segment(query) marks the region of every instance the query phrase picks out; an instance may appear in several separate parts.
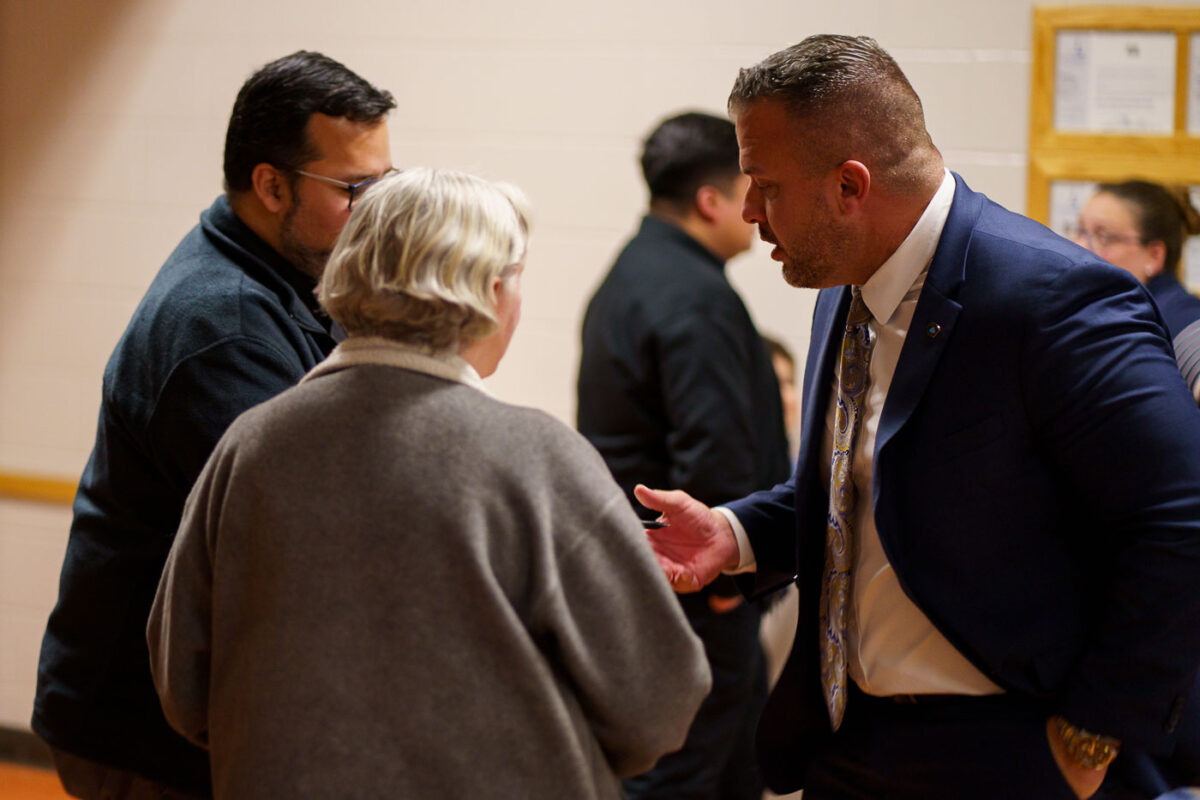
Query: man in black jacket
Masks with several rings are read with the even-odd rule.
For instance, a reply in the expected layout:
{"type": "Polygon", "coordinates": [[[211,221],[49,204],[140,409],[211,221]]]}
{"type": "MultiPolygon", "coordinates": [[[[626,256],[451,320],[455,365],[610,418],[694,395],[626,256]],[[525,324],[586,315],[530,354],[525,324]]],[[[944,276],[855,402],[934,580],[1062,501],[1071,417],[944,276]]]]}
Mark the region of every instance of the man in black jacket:
{"type": "Polygon", "coordinates": [[[241,87],[230,119],[225,146],[225,194],[217,199],[166,261],[141,302],[105,368],[96,443],[78,488],[58,599],[43,640],[32,726],[51,746],[65,789],[80,798],[192,798],[210,794],[208,756],[167,727],[151,680],[145,630],[153,596],[188,493],[218,438],[239,413],[289,388],[331,351],[343,334],[320,310],[312,294],[329,252],[360,192],[392,168],[385,114],[396,105],[391,96],[322,54],[301,51],[264,66],[241,87]]]}
{"type": "MultiPolygon", "coordinates": [[[[729,120],[705,114],[687,113],[665,120],[645,141],[641,164],[650,192],[650,210],[590,302],[584,322],[578,392],[578,428],[599,450],[636,509],[648,513],[632,499],[635,484],[666,485],[718,503],[786,479],[788,462],[778,383],[769,354],[745,307],[724,274],[725,261],[749,248],[754,231],[740,217],[747,179],[740,174],[735,129],[729,120]]],[[[699,713],[682,750],[661,760],[652,772],[625,782],[631,799],[707,800],[760,797],[762,788],[754,763],[753,734],[766,691],[764,665],[758,639],[759,609],[741,601],[732,583],[679,599],[696,632],[704,640],[715,686],[699,713]]]]}

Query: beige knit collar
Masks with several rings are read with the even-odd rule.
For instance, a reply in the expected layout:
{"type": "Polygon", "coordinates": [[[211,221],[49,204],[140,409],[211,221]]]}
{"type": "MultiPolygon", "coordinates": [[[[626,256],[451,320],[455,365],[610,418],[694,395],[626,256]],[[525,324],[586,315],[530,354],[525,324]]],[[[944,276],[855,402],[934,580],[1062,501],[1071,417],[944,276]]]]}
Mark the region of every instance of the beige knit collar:
{"type": "Polygon", "coordinates": [[[341,342],[328,357],[305,375],[301,382],[347,368],[363,365],[381,365],[406,369],[465,384],[490,395],[477,371],[458,355],[452,352],[432,353],[389,339],[369,336],[353,336],[341,342]]]}

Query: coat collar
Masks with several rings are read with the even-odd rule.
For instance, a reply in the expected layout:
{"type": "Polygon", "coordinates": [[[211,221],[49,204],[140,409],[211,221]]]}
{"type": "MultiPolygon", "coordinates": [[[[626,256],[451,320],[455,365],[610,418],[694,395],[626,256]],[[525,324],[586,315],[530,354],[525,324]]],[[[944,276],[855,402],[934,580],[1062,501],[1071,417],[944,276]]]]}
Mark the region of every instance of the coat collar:
{"type": "Polygon", "coordinates": [[[201,216],[201,228],[210,241],[257,281],[273,291],[298,325],[309,333],[324,333],[338,342],[346,336],[340,326],[328,319],[317,303],[315,297],[316,281],[299,270],[244,224],[232,209],[226,196],[222,195],[201,216]]]}
{"type": "Polygon", "coordinates": [[[682,229],[668,221],[651,215],[646,215],[643,219],[637,235],[638,238],[655,239],[672,242],[691,251],[716,270],[724,272],[725,263],[702,244],[682,229]]]}
{"type": "Polygon", "coordinates": [[[368,336],[353,336],[340,343],[326,359],[315,367],[302,379],[301,383],[342,370],[363,365],[381,365],[410,370],[470,386],[486,394],[490,394],[476,370],[456,353],[444,352],[433,353],[382,337],[368,336]]]}
{"type": "Polygon", "coordinates": [[[936,249],[907,335],[904,342],[882,414],[876,440],[876,453],[881,452],[909,419],[919,402],[951,338],[962,307],[955,299],[965,279],[966,257],[974,230],[984,203],[983,196],[973,192],[958,175],[954,175],[957,185],[955,197],[936,249]]]}
{"type": "Polygon", "coordinates": [[[949,171],[945,171],[942,182],[915,225],[896,249],[862,287],[863,300],[875,319],[884,324],[889,322],[906,296],[920,291],[949,214],[955,194],[956,180],[949,171]]]}

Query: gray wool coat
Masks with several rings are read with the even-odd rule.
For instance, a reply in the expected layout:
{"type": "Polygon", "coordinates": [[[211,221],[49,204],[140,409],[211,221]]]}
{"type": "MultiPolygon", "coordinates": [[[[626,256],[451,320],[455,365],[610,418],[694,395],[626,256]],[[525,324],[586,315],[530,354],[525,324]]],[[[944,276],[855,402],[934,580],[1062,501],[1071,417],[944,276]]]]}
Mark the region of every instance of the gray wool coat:
{"type": "Polygon", "coordinates": [[[381,339],[350,339],[298,386],[240,416],[220,442],[191,494],[147,626],[153,673],[168,721],[187,738],[210,749],[216,798],[618,798],[618,776],[637,774],[680,745],[711,680],[701,645],[691,632],[650,550],[639,522],[597,454],[578,434],[542,412],[505,404],[489,396],[465,361],[427,357],[381,339]]]}

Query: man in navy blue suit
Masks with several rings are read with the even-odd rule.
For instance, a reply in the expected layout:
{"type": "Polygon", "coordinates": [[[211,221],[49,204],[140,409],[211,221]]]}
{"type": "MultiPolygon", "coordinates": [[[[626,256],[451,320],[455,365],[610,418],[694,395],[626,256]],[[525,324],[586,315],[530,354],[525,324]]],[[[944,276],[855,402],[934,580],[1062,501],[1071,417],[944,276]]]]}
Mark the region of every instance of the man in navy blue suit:
{"type": "Polygon", "coordinates": [[[1180,719],[1198,711],[1189,701],[1200,652],[1200,414],[1178,373],[1161,317],[1137,281],[1042,227],[996,205],[949,172],[926,130],[920,100],[892,58],[868,37],[814,36],[741,72],[730,98],[744,171],[751,179],[742,214],[757,225],[791,286],[819,288],[804,381],[800,455],[790,481],[713,510],[678,491],[636,491],[670,525],[649,535],[676,591],[694,591],[722,572],[739,573],[751,594],[796,581],[802,608],[793,653],[759,725],[759,754],[768,784],[777,791],[803,788],[805,798],[989,798],[1152,797],[1158,791],[1144,765],[1171,756],[1180,719]]]}

